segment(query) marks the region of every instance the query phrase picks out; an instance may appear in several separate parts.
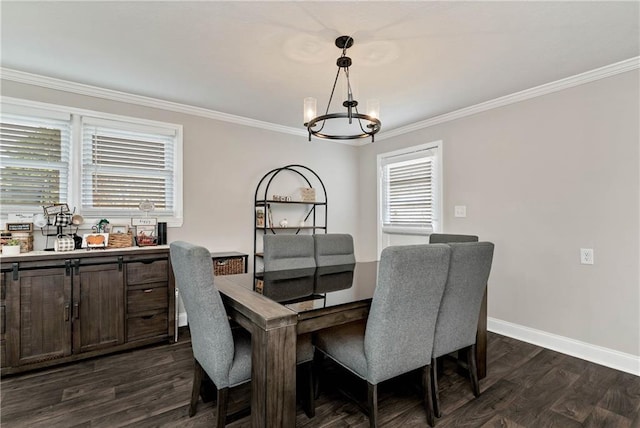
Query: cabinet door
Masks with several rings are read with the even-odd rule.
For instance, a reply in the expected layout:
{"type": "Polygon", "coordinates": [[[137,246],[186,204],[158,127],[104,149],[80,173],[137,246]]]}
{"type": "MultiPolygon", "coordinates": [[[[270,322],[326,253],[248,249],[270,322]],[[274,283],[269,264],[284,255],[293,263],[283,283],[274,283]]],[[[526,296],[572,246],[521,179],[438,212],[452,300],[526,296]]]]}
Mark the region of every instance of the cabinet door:
{"type": "Polygon", "coordinates": [[[122,264],[115,263],[102,265],[75,267],[73,283],[73,344],[74,352],[86,352],[109,347],[124,343],[124,277],[122,264]]]}
{"type": "Polygon", "coordinates": [[[64,268],[44,268],[31,270],[19,270],[17,279],[9,272],[5,272],[6,314],[6,342],[7,366],[16,366],[61,358],[71,354],[71,319],[70,315],[71,293],[71,276],[69,271],[64,268]]]}

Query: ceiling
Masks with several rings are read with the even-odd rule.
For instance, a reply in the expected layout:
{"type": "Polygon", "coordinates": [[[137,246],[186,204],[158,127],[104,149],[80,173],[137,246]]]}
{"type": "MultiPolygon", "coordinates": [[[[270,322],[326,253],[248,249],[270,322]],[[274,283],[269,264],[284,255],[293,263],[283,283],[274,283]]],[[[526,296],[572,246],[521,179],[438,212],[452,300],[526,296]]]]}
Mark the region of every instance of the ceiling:
{"type": "MultiPolygon", "coordinates": [[[[334,62],[341,52],[333,43],[339,35],[351,35],[356,43],[347,52],[354,62],[350,70],[356,98],[362,103],[373,97],[381,102],[382,134],[433,117],[625,60],[640,55],[640,2],[589,1],[585,2],[498,2],[490,1],[282,2],[190,1],[35,2],[1,1],[1,67],[207,109],[302,130],[303,97],[317,97],[319,111],[325,110],[337,68],[334,62]]],[[[344,99],[341,90],[330,111],[337,111],[344,99]]]]}

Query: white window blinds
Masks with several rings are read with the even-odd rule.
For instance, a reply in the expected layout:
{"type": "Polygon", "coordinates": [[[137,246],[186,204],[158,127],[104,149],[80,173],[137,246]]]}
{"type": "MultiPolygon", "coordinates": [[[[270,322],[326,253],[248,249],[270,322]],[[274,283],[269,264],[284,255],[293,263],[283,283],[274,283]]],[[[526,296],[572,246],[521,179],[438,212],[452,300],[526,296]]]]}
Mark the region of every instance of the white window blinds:
{"type": "Polygon", "coordinates": [[[394,229],[406,231],[412,229],[431,233],[434,229],[434,225],[438,190],[436,168],[437,170],[437,149],[430,148],[405,154],[395,155],[384,158],[381,163],[382,171],[382,202],[381,211],[383,228],[391,233],[394,229]]]}
{"type": "Polygon", "coordinates": [[[83,214],[140,214],[138,207],[141,201],[148,200],[155,204],[154,215],[172,215],[175,207],[174,199],[176,134],[174,129],[147,127],[90,118],[84,118],[82,128],[82,174],[81,205],[83,214]]]}
{"type": "Polygon", "coordinates": [[[70,145],[70,116],[66,114],[66,119],[42,117],[38,115],[27,116],[7,114],[3,113],[0,126],[0,203],[3,207],[3,211],[14,209],[18,210],[27,208],[33,209],[67,200],[69,180],[70,145]]]}

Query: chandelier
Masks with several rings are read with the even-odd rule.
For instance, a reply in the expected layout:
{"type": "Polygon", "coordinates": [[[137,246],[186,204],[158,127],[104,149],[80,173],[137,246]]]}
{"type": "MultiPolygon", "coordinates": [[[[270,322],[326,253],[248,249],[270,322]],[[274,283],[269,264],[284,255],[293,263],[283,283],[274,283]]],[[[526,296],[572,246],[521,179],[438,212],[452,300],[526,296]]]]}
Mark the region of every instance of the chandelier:
{"type": "Polygon", "coordinates": [[[338,68],[325,113],[316,117],[317,99],[310,97],[304,99],[304,125],[308,130],[310,142],[312,135],[318,138],[338,140],[347,140],[371,137],[371,141],[374,142],[374,135],[380,130],[381,124],[379,118],[379,102],[372,100],[368,101],[366,114],[360,113],[358,109],[358,102],[354,99],[348,72],[353,60],[345,54],[347,50],[353,45],[354,39],[349,36],[340,36],[335,41],[335,45],[342,50],[342,54],[336,61],[338,68]],[[328,113],[341,71],[343,72],[346,80],[346,100],[341,104],[346,108],[346,112],[328,113]],[[336,127],[328,126],[325,131],[326,122],[336,119],[347,119],[336,127]],[[353,124],[355,118],[357,126],[353,124]]]}

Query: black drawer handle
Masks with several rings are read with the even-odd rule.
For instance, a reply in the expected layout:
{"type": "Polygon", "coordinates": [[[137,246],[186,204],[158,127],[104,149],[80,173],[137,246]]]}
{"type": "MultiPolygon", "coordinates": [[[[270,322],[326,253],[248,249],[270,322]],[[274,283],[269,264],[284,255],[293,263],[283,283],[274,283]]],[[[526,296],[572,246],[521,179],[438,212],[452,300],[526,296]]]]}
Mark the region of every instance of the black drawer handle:
{"type": "Polygon", "coordinates": [[[216,265],[219,266],[224,266],[228,264],[229,260],[227,259],[224,260],[216,261],[216,265]]]}
{"type": "Polygon", "coordinates": [[[146,316],[142,316],[141,318],[145,320],[149,320],[155,317],[155,315],[148,315],[146,316]]]}

